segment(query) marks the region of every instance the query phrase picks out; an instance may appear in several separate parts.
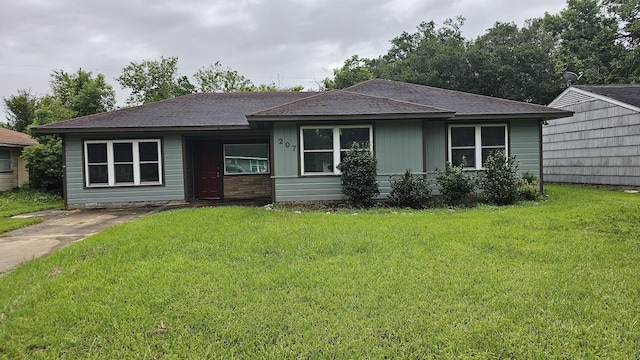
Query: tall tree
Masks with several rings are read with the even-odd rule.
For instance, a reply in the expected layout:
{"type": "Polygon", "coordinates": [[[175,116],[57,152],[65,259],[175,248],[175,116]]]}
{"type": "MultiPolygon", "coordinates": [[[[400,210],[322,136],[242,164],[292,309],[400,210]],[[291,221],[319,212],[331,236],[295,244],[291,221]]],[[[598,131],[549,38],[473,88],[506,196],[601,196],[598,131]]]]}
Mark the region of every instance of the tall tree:
{"type": "Polygon", "coordinates": [[[421,23],[414,34],[404,33],[391,41],[392,46],[388,53],[380,57],[375,63],[374,76],[414,83],[464,91],[469,89],[468,83],[471,73],[467,57],[468,42],[460,32],[466,18],[459,16],[454,19],[450,19],[444,22],[444,26],[436,28],[434,21],[421,23]]]}
{"type": "Polygon", "coordinates": [[[172,98],[183,95],[200,92],[242,92],[265,91],[301,91],[303,86],[297,86],[281,89],[273,83],[256,86],[247,78],[229,67],[224,67],[219,61],[208,67],[202,67],[192,76],[192,80],[187,76],[179,76],[177,65],[178,57],[161,57],[160,61],[145,60],[140,63],[133,62],[123,69],[123,74],[116,79],[123,88],[129,89],[131,93],[127,100],[128,105],[137,105],[172,98]]]}
{"type": "Polygon", "coordinates": [[[52,97],[62,106],[74,112],[74,117],[84,116],[112,110],[115,108],[115,92],[111,85],[107,84],[103,74],[99,74],[94,78],[92,78],[92,73],[80,69],[75,73],[67,73],[62,70],[54,70],[51,75],[50,85],[52,92],[52,97]]]}
{"type": "Polygon", "coordinates": [[[131,92],[126,101],[130,105],[136,105],[148,103],[171,98],[195,92],[195,88],[188,78],[183,76],[179,77],[177,65],[178,57],[161,57],[160,61],[145,60],[139,63],[132,62],[123,69],[123,74],[116,78],[122,88],[129,89],[131,92]]]}
{"type": "Polygon", "coordinates": [[[471,77],[475,83],[470,88],[471,92],[515,100],[545,104],[549,103],[562,89],[563,84],[559,79],[553,59],[552,54],[556,46],[556,38],[542,28],[542,19],[534,19],[528,21],[521,30],[513,23],[497,23],[471,45],[468,54],[469,63],[473,71],[471,77]]]}
{"type": "Polygon", "coordinates": [[[606,16],[605,10],[597,0],[567,0],[567,7],[556,15],[545,14],[543,26],[550,32],[559,37],[559,47],[555,54],[556,62],[556,70],[560,73],[566,70],[583,73],[585,82],[593,84],[604,84],[626,82],[629,73],[624,63],[626,59],[626,52],[625,48],[618,39],[618,22],[613,18],[606,16]]]}
{"type": "Polygon", "coordinates": [[[372,60],[361,58],[357,55],[353,55],[350,59],[345,60],[344,65],[340,68],[333,70],[334,80],[327,78],[323,80],[323,85],[325,89],[342,89],[374,77],[372,70],[372,60]]]}
{"type": "Polygon", "coordinates": [[[31,94],[30,90],[20,89],[16,95],[12,95],[7,98],[3,98],[6,109],[7,128],[20,132],[25,132],[28,126],[32,124],[35,118],[36,106],[38,100],[35,95],[31,94]]]}
{"type": "Polygon", "coordinates": [[[640,1],[636,0],[604,0],[603,2],[607,9],[620,24],[618,33],[618,37],[624,41],[625,45],[632,49],[636,49],[640,44],[640,1]]]}
{"type": "Polygon", "coordinates": [[[228,67],[224,68],[218,60],[216,63],[208,67],[199,69],[193,76],[197,91],[200,92],[246,92],[254,90],[254,85],[250,80],[228,67]]]}

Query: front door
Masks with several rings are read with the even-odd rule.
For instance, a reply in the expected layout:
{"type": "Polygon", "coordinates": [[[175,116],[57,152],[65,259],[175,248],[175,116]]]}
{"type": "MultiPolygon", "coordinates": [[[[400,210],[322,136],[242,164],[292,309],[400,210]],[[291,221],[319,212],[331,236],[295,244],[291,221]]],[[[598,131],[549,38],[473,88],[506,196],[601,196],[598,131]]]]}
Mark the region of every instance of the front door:
{"type": "Polygon", "coordinates": [[[197,186],[197,197],[200,199],[217,199],[221,198],[221,145],[203,142],[196,144],[195,151],[197,186]]]}

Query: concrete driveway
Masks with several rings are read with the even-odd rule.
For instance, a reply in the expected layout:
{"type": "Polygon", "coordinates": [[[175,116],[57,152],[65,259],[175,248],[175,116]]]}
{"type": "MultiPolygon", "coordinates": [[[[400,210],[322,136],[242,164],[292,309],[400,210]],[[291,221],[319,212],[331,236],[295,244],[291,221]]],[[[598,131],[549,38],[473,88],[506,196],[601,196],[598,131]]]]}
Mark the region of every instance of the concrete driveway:
{"type": "Polygon", "coordinates": [[[119,210],[52,210],[20,215],[16,217],[38,217],[44,219],[41,223],[5,233],[0,235],[0,273],[6,272],[22,262],[47,255],[63,247],[97,233],[106,228],[117,224],[136,219],[152,212],[150,209],[133,209],[119,210]]]}

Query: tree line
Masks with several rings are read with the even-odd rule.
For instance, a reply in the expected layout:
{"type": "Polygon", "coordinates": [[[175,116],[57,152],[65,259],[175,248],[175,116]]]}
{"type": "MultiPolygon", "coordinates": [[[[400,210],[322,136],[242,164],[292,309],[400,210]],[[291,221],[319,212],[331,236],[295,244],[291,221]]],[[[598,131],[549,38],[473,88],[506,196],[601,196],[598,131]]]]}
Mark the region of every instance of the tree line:
{"type": "Polygon", "coordinates": [[[405,32],[391,40],[391,46],[387,53],[375,58],[364,58],[354,55],[345,61],[342,67],[335,69],[333,79],[324,79],[324,87],[340,89],[374,77],[420,84],[540,104],[548,104],[567,86],[562,79],[562,72],[569,71],[583,74],[581,82],[592,84],[639,83],[640,77],[640,2],[636,0],[568,0],[566,8],[556,15],[547,13],[542,17],[528,20],[521,29],[513,23],[498,23],[474,40],[463,38],[462,31],[465,19],[461,17],[448,20],[439,28],[433,21],[421,23],[413,33],[405,32]]]}

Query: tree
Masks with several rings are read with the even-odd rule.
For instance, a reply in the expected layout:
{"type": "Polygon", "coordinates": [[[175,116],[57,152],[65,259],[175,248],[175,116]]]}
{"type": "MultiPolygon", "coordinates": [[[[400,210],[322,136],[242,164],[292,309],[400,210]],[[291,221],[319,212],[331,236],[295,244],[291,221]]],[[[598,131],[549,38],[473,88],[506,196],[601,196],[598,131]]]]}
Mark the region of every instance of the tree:
{"type": "Polygon", "coordinates": [[[604,0],[603,3],[609,12],[617,21],[621,26],[618,27],[618,38],[623,40],[626,46],[631,49],[636,49],[640,43],[640,2],[637,0],[604,0]]]}
{"type": "Polygon", "coordinates": [[[114,110],[116,101],[115,92],[111,85],[107,84],[103,74],[99,74],[94,78],[92,78],[92,73],[80,69],[74,74],[67,73],[62,70],[54,70],[51,75],[50,85],[52,92],[52,97],[62,106],[74,112],[73,117],[79,117],[114,110]]]}
{"type": "Polygon", "coordinates": [[[470,43],[461,35],[461,29],[464,24],[465,19],[459,16],[454,19],[450,19],[444,22],[444,26],[436,29],[434,21],[421,23],[414,34],[404,33],[400,36],[392,40],[392,46],[388,53],[377,60],[374,75],[378,77],[454,90],[466,91],[470,90],[471,69],[468,62],[467,53],[470,43]]]}
{"type": "Polygon", "coordinates": [[[607,17],[604,9],[597,0],[567,0],[567,7],[556,15],[545,14],[543,25],[546,30],[559,37],[559,47],[555,54],[556,70],[559,74],[565,71],[583,72],[585,82],[592,84],[606,84],[627,82],[630,72],[625,63],[628,61],[625,48],[618,39],[619,23],[613,18],[607,17]]]}
{"type": "Polygon", "coordinates": [[[224,68],[218,60],[214,65],[212,65],[207,68],[204,67],[197,71],[193,76],[197,92],[246,92],[253,91],[254,87],[253,83],[248,79],[240,74],[236,71],[229,68],[224,68]]]}
{"type": "Polygon", "coordinates": [[[325,89],[342,89],[356,84],[369,79],[373,78],[373,74],[371,70],[371,60],[361,58],[357,55],[353,55],[350,59],[347,59],[341,68],[333,70],[334,78],[333,80],[327,78],[323,80],[323,85],[325,89]]]}
{"type": "Polygon", "coordinates": [[[143,104],[199,92],[242,92],[265,91],[301,91],[303,87],[297,86],[281,89],[273,83],[255,86],[249,79],[228,67],[223,67],[219,61],[208,67],[203,67],[193,74],[192,80],[187,76],[179,76],[177,67],[178,57],[161,57],[160,61],[145,60],[140,63],[131,62],[123,71],[122,75],[116,79],[120,84],[122,88],[129,89],[131,93],[127,100],[127,104],[132,105],[143,104]]]}
{"type": "MultiPolygon", "coordinates": [[[[52,70],[50,83],[51,93],[38,98],[25,90],[19,90],[18,94],[4,99],[7,109],[7,118],[12,129],[30,134],[31,127],[112,110],[115,106],[115,93],[111,85],[107,84],[102,73],[93,78],[91,73],[80,69],[74,73],[68,73],[62,70],[52,70]]],[[[24,156],[29,170],[30,184],[35,188],[62,192],[62,142],[57,136],[37,136],[39,144],[25,149],[24,156]]]]}
{"type": "Polygon", "coordinates": [[[542,20],[538,19],[528,20],[524,28],[520,29],[513,23],[497,23],[484,34],[476,39],[470,47],[467,55],[472,72],[471,78],[474,83],[468,85],[471,92],[520,101],[547,104],[555,98],[562,89],[563,83],[559,81],[552,54],[556,46],[556,38],[542,29],[542,20]]]}
{"type": "Polygon", "coordinates": [[[128,105],[136,105],[148,103],[171,98],[195,92],[195,87],[187,77],[179,77],[177,70],[178,57],[161,57],[160,61],[155,61],[145,60],[139,63],[132,62],[123,69],[123,74],[115,79],[122,87],[130,90],[131,92],[126,101],[128,105]]]}
{"type": "Polygon", "coordinates": [[[23,90],[18,90],[18,94],[9,96],[9,98],[3,98],[6,109],[7,128],[20,132],[25,132],[28,126],[32,124],[35,118],[36,106],[38,100],[36,96],[30,93],[30,90],[21,89],[23,90]]]}
{"type": "Polygon", "coordinates": [[[27,147],[23,151],[23,157],[26,161],[29,174],[30,184],[32,188],[62,193],[63,175],[62,160],[63,154],[62,147],[62,143],[56,136],[46,136],[38,138],[39,144],[27,147]]]}

